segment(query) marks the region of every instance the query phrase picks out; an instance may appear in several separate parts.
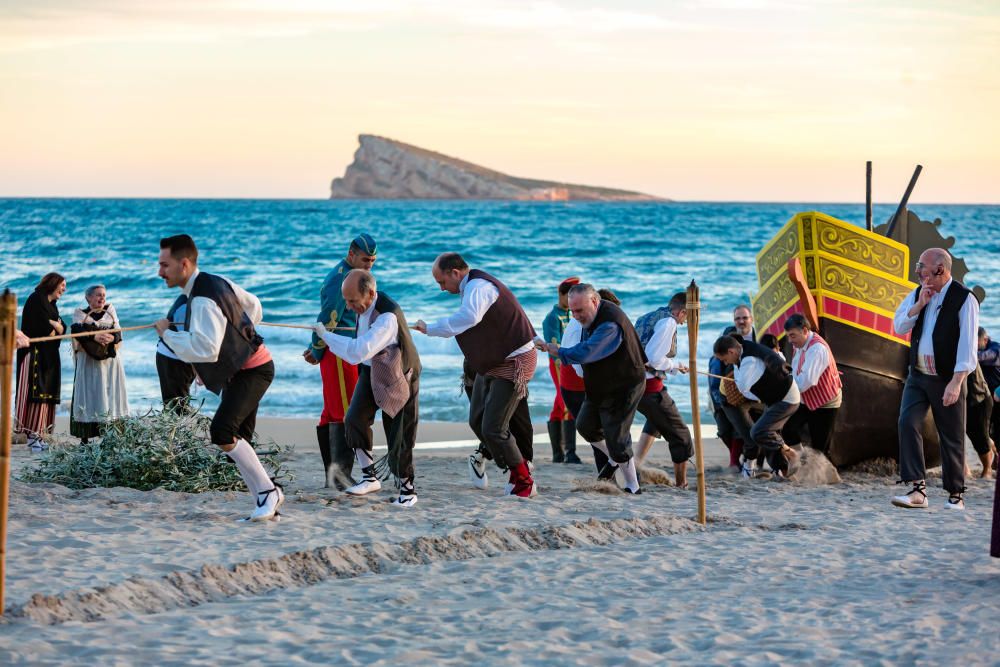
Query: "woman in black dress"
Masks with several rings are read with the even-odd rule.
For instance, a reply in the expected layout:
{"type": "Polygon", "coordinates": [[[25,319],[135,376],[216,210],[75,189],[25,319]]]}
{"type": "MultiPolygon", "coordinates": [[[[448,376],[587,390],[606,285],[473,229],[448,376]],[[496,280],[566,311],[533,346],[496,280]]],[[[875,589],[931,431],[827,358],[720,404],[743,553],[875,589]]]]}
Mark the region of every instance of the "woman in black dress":
{"type": "MultiPolygon", "coordinates": [[[[29,447],[35,452],[47,449],[45,438],[51,434],[54,421],[56,405],[60,402],[61,370],[59,347],[61,341],[56,340],[31,344],[17,351],[17,383],[15,431],[27,435],[29,447]]],[[[32,294],[26,299],[22,311],[20,329],[29,339],[64,334],[67,325],[60,318],[56,302],[66,289],[66,280],[59,273],[49,273],[44,276],[32,294]]]]}

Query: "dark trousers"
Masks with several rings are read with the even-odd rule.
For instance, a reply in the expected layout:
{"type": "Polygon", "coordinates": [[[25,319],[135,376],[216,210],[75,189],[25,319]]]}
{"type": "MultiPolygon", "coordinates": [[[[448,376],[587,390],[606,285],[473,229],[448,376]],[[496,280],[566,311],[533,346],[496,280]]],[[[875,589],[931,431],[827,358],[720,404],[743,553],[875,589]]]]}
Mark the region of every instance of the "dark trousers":
{"type": "Polygon", "coordinates": [[[238,371],[222,391],[220,403],[210,425],[211,442],[218,445],[230,445],[240,438],[252,443],[259,404],[274,378],[274,364],[270,361],[263,365],[238,371]]]}
{"type": "Polygon", "coordinates": [[[728,444],[735,435],[735,431],[733,426],[726,414],[722,406],[717,404],[713,404],[713,417],[717,425],[718,437],[724,442],[728,444]]]}
{"type": "Polygon", "coordinates": [[[991,395],[979,403],[967,403],[966,434],[971,442],[975,451],[980,455],[986,455],[990,450],[991,415],[994,403],[991,395]]]}
{"type": "Polygon", "coordinates": [[[567,409],[574,420],[577,419],[585,397],[585,391],[576,391],[560,388],[560,392],[567,409]]]}
{"type": "Polygon", "coordinates": [[[767,407],[751,428],[750,434],[751,440],[744,443],[744,456],[749,459],[755,458],[761,453],[765,455],[772,470],[784,472],[787,468],[787,462],[782,454],[781,450],[785,443],[781,435],[781,430],[790,417],[797,411],[799,405],[780,401],[767,407]]]}
{"type": "MultiPolygon", "coordinates": [[[[413,451],[416,441],[418,421],[418,383],[414,383],[413,392],[409,400],[395,417],[391,417],[382,412],[383,427],[387,442],[389,454],[387,458],[390,472],[397,478],[412,480],[414,476],[413,451]]],[[[361,449],[371,454],[373,447],[373,433],[372,428],[378,408],[375,402],[371,382],[371,366],[362,364],[358,366],[359,376],[344,421],[348,445],[353,449],[361,449]]]]}
{"type": "Polygon", "coordinates": [[[626,463],[633,455],[630,431],[639,402],[643,396],[645,385],[644,381],[633,387],[601,397],[593,398],[589,396],[584,400],[577,418],[577,429],[581,436],[589,442],[605,440],[611,460],[617,463],[626,463]]]}
{"type": "Polygon", "coordinates": [[[497,465],[505,470],[518,465],[524,458],[511,431],[511,421],[521,399],[517,397],[515,384],[511,381],[477,374],[470,399],[470,411],[469,424],[475,434],[487,447],[497,465]]]}
{"type": "Polygon", "coordinates": [[[675,402],[665,388],[656,393],[644,393],[637,407],[638,412],[645,416],[647,421],[643,429],[644,433],[657,437],[661,436],[667,441],[673,463],[681,463],[686,461],[694,455],[693,445],[690,433],[680,414],[675,402]]]}
{"type": "Polygon", "coordinates": [[[926,478],[922,431],[923,423],[929,409],[932,415],[939,438],[942,467],[943,487],[950,493],[961,493],[964,488],[966,400],[966,383],[962,385],[958,401],[950,406],[944,406],[942,401],[947,382],[938,376],[928,376],[912,368],[904,386],[898,423],[900,475],[904,482],[912,482],[926,478]]]}
{"type": "MultiPolygon", "coordinates": [[[[533,461],[533,446],[534,432],[531,420],[527,394],[518,404],[510,421],[510,429],[523,460],[533,461]]],[[[487,460],[492,460],[492,454],[477,433],[480,443],[479,450],[487,460]]],[[[465,385],[464,389],[471,403],[472,390],[474,385],[474,375],[473,384],[465,385]]]]}
{"type": "Polygon", "coordinates": [[[836,418],[839,408],[820,408],[811,411],[805,404],[800,404],[799,408],[785,424],[782,430],[782,437],[788,445],[797,445],[802,442],[801,431],[804,426],[808,427],[812,449],[828,454],[832,438],[836,418]]]}
{"type": "Polygon", "coordinates": [[[727,404],[721,406],[724,414],[731,426],[732,430],[732,437],[738,437],[743,441],[745,450],[748,444],[752,442],[751,430],[753,427],[754,422],[750,413],[751,404],[747,403],[741,406],[734,406],[727,404]]]}
{"type": "Polygon", "coordinates": [[[195,372],[193,366],[185,362],[157,353],[155,357],[162,399],[164,406],[174,405],[181,408],[186,407],[190,397],[190,387],[195,378],[195,372]]]}

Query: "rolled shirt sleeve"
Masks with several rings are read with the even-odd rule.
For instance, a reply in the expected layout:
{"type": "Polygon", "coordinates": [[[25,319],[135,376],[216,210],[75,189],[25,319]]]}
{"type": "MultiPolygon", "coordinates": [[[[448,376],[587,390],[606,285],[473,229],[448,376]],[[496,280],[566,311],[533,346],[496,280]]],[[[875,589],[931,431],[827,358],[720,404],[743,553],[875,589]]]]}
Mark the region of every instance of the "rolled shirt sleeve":
{"type": "Polygon", "coordinates": [[[162,339],[180,360],[189,363],[213,363],[217,361],[226,329],[227,321],[219,306],[211,299],[206,297],[196,297],[187,304],[190,310],[189,331],[164,331],[162,339]]]}
{"type": "Polygon", "coordinates": [[[611,355],[621,343],[622,337],[620,328],[612,322],[605,322],[597,327],[588,338],[571,347],[560,347],[558,355],[560,360],[564,363],[577,364],[581,365],[598,361],[611,355]]]}
{"type": "Polygon", "coordinates": [[[396,316],[391,313],[383,313],[373,322],[368,330],[356,338],[349,338],[330,332],[323,333],[322,338],[333,354],[351,364],[355,365],[368,362],[376,355],[398,339],[398,322],[396,316]]]}
{"type": "Polygon", "coordinates": [[[427,335],[438,337],[454,337],[466,331],[481,322],[487,311],[499,298],[499,291],[497,287],[488,281],[480,279],[474,279],[468,281],[462,291],[462,304],[456,313],[427,324],[427,335]]]}
{"type": "Polygon", "coordinates": [[[911,317],[907,314],[914,305],[917,297],[917,291],[912,291],[897,308],[894,315],[893,325],[895,332],[902,335],[910,332],[918,319],[919,313],[911,317]]]}
{"type": "Polygon", "coordinates": [[[665,317],[656,323],[653,334],[645,347],[645,352],[648,360],[647,365],[654,369],[675,375],[680,365],[675,358],[668,357],[677,329],[677,321],[672,317],[665,317]]]}

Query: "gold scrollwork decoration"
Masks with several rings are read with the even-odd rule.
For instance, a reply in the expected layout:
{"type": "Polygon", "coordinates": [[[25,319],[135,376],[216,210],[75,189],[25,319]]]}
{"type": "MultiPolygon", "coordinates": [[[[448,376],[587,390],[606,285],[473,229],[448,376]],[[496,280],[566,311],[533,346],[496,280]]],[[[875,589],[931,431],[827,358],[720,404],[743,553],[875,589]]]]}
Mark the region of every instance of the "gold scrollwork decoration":
{"type": "Polygon", "coordinates": [[[850,298],[888,310],[893,311],[911,291],[907,286],[897,284],[887,279],[864,272],[852,267],[821,261],[820,266],[820,276],[822,288],[850,298]]]}
{"type": "Polygon", "coordinates": [[[798,231],[797,225],[792,225],[776,240],[775,244],[757,261],[759,285],[763,285],[778,271],[785,271],[788,260],[799,252],[798,231]]]}
{"type": "Polygon", "coordinates": [[[820,224],[818,228],[818,245],[820,250],[863,264],[901,278],[905,278],[907,273],[906,260],[903,251],[892,247],[847,229],[830,224],[820,224]]]}
{"type": "Polygon", "coordinates": [[[788,303],[797,298],[797,293],[786,273],[770,285],[753,300],[754,319],[761,326],[770,322],[774,317],[778,316],[788,303]]]}

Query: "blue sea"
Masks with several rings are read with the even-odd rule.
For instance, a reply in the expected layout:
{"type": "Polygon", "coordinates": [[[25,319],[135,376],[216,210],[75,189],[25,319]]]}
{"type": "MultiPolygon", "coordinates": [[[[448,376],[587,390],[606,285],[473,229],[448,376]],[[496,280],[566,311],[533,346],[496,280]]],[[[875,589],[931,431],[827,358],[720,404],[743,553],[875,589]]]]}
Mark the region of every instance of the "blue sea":
{"type": "MultiPolygon", "coordinates": [[[[86,287],[103,283],[125,326],[149,323],[163,316],[176,295],[157,276],[158,239],[169,234],[188,233],[199,243],[201,269],[225,275],[260,297],[266,321],[307,325],[317,318],[319,289],[325,275],[345,254],[350,240],[360,232],[372,233],[379,245],[375,271],[379,287],[401,303],[410,321],[440,317],[458,307],[459,297],[439,291],[430,274],[431,261],[442,251],[459,251],[473,265],[495,274],[514,291],[538,329],[556,299],[556,285],[571,274],[616,292],[632,319],[662,304],[694,280],[701,286],[702,310],[698,357],[707,360],[712,341],[731,320],[731,309],[756,289],[754,257],[761,247],[795,213],[814,209],[863,226],[864,206],[815,203],[647,203],[637,204],[279,200],[0,199],[0,286],[14,290],[22,302],[45,272],[58,271],[68,278],[68,291],[57,304],[67,319],[83,301],[86,287]]],[[[942,234],[956,237],[953,254],[965,258],[970,269],[966,283],[983,285],[989,296],[982,309],[982,324],[1000,336],[1000,242],[1000,206],[958,205],[919,205],[912,209],[924,219],[940,218],[942,234]]],[[[276,377],[261,406],[261,415],[317,417],[321,410],[320,372],[300,359],[310,337],[305,331],[260,327],[275,360],[276,377]]],[[[468,404],[460,389],[461,355],[455,341],[415,335],[424,368],[421,384],[421,419],[464,422],[468,404]]],[[[127,333],[122,351],[131,409],[137,413],[159,403],[154,357],[155,331],[127,333]]],[[[545,421],[555,393],[545,365],[540,365],[529,391],[533,419],[545,421]]],[[[687,378],[671,379],[668,388],[689,420],[691,404],[687,378]]],[[[63,344],[64,408],[69,404],[73,375],[69,344],[63,344]]],[[[875,206],[876,223],[891,217],[894,205],[875,206]]],[[[687,338],[682,329],[678,355],[687,360],[687,338]]],[[[215,405],[214,396],[200,388],[208,410],[215,405]]],[[[705,382],[700,397],[705,420],[705,382]]]]}

